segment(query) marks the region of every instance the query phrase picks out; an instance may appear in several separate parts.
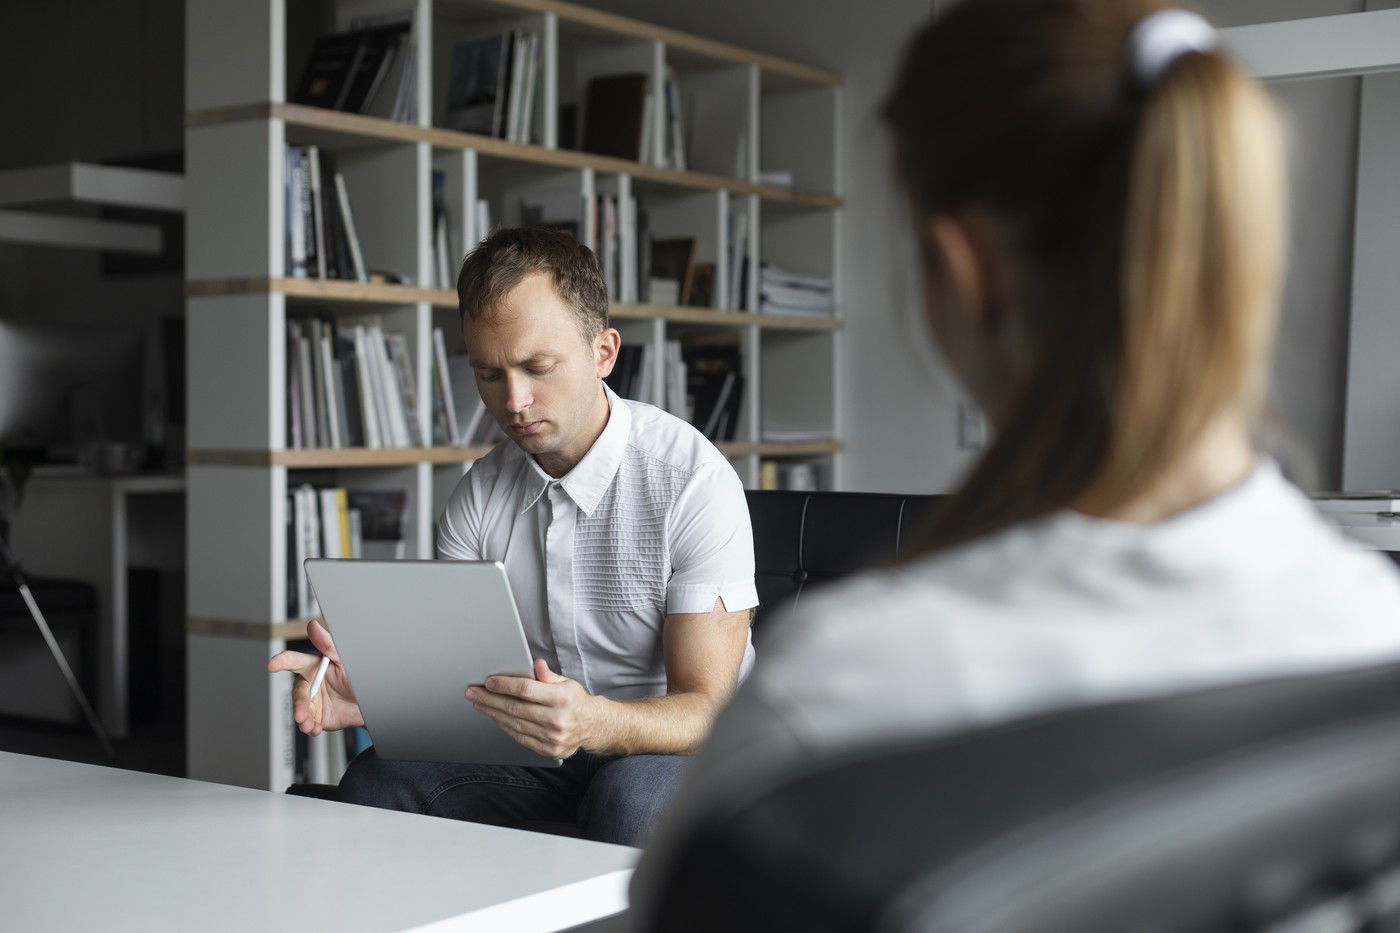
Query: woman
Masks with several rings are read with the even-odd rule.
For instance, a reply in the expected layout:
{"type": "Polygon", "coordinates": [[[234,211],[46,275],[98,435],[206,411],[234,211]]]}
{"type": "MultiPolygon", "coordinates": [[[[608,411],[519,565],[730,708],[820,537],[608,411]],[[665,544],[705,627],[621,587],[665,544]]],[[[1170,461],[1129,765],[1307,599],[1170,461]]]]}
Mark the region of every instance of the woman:
{"type": "Polygon", "coordinates": [[[690,812],[732,785],[835,749],[954,731],[1070,705],[1148,695],[1234,680],[1358,665],[1400,655],[1400,588],[1390,567],[1373,555],[1348,549],[1250,442],[1250,423],[1263,398],[1281,262],[1284,178],[1280,120],[1265,92],[1218,50],[1215,33],[1203,19],[1155,0],[969,0],[925,28],[912,44],[885,109],[924,262],[928,323],[939,347],[997,427],[997,439],[931,526],[913,560],[826,591],[769,634],[753,674],[718,721],[666,826],[638,873],[633,895],[644,913],[648,884],[690,812]]]}

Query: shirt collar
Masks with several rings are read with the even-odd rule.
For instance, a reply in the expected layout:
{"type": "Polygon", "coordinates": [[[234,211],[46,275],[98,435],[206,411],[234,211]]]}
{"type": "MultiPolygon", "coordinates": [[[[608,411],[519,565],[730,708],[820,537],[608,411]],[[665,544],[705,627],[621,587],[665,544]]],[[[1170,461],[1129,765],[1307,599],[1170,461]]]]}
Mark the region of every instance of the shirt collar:
{"type": "MultiPolygon", "coordinates": [[[[591,515],[612,482],[621,463],[630,435],[632,415],[628,407],[605,382],[604,389],[610,409],[608,421],[603,431],[579,463],[558,481],[564,490],[585,515],[591,515]]],[[[521,513],[533,507],[551,483],[556,482],[538,465],[534,457],[526,455],[529,466],[525,482],[525,493],[521,513]]]]}

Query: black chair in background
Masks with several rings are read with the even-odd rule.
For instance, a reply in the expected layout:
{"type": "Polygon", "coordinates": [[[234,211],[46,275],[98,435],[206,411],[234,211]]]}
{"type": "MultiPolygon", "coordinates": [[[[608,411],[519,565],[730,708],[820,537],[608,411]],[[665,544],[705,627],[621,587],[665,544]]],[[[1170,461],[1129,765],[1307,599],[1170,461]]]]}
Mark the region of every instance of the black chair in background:
{"type": "Polygon", "coordinates": [[[666,877],[651,929],[668,931],[801,929],[1011,933],[1018,931],[1351,931],[1400,929],[1400,664],[1355,671],[1266,681],[1067,711],[941,740],[859,752],[745,791],[702,818],[666,877]]]}
{"type": "Polygon", "coordinates": [[[749,491],[747,497],[755,546],[756,582],[760,603],[757,624],[774,611],[799,601],[805,589],[852,575],[860,570],[890,564],[905,554],[915,529],[940,496],[912,496],[872,493],[749,491]]]}

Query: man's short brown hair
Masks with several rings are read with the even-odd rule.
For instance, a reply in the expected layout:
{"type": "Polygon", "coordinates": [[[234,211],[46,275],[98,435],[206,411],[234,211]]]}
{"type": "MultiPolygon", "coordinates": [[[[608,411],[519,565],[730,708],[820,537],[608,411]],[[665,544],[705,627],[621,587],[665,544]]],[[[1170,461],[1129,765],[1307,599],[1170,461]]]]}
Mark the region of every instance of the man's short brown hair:
{"type": "Polygon", "coordinates": [[[466,257],[456,283],[462,322],[494,319],[506,295],[532,272],[549,272],[555,290],[561,300],[573,310],[583,337],[588,341],[608,327],[608,295],[599,264],[593,251],[567,232],[547,227],[530,226],[497,229],[466,257]]]}

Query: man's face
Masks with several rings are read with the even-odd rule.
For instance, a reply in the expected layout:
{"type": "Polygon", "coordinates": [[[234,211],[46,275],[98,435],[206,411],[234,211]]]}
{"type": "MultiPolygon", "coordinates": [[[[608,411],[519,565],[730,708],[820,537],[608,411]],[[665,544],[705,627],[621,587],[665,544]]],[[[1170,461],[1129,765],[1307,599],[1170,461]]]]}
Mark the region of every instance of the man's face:
{"type": "Polygon", "coordinates": [[[551,473],[551,466],[567,471],[588,451],[606,421],[606,404],[598,380],[613,370],[619,339],[616,330],[607,329],[589,342],[582,337],[575,313],[557,296],[548,272],[531,273],[506,295],[494,320],[465,321],[463,334],[481,398],[506,435],[551,473]]]}

